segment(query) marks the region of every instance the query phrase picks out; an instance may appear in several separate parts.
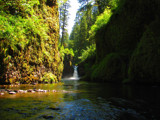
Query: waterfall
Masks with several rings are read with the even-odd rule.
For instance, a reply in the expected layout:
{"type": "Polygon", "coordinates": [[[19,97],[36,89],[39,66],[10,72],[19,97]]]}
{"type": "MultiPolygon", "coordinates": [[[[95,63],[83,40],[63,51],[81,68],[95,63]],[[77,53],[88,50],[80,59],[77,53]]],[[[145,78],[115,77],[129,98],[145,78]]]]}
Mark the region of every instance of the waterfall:
{"type": "Polygon", "coordinates": [[[69,78],[71,79],[78,80],[79,79],[78,74],[78,69],[77,71],[78,66],[74,66],[74,70],[73,77],[69,78]]]}
{"type": "Polygon", "coordinates": [[[74,66],[74,69],[73,78],[78,78],[78,71],[77,70],[78,66],[74,66]]]}

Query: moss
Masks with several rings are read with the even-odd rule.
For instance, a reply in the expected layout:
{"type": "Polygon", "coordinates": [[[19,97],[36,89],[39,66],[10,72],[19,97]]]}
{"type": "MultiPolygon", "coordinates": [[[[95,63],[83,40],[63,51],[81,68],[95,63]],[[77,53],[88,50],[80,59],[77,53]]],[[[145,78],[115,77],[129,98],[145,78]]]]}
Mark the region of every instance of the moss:
{"type": "Polygon", "coordinates": [[[158,33],[159,29],[155,25],[159,26],[158,19],[159,21],[159,15],[158,11],[160,10],[159,6],[160,2],[157,0],[152,1],[150,0],[145,1],[141,0],[129,1],[131,0],[121,0],[119,5],[116,9],[112,10],[113,13],[108,22],[104,25],[98,30],[97,30],[95,35],[96,45],[96,59],[97,63],[93,65],[92,72],[89,76],[94,80],[113,81],[122,82],[120,81],[126,82],[137,81],[142,82],[140,81],[149,82],[159,82],[158,80],[159,62],[158,64],[159,58],[158,48],[159,44],[158,39],[159,41],[158,33]],[[153,24],[152,22],[154,21],[157,16],[157,23],[153,24]],[[129,79],[128,76],[128,70],[129,72],[129,79]]]}
{"type": "Polygon", "coordinates": [[[136,82],[151,82],[153,83],[160,82],[159,77],[160,65],[159,67],[160,55],[160,47],[159,49],[160,43],[160,37],[159,33],[160,29],[159,30],[160,26],[159,19],[157,19],[148,26],[141,39],[137,47],[134,52],[130,61],[129,72],[129,77],[131,81],[136,82]]]}
{"type": "Polygon", "coordinates": [[[145,28],[145,25],[150,23],[154,18],[155,16],[153,13],[155,9],[153,5],[152,7],[152,1],[148,0],[147,2],[144,2],[141,0],[141,3],[139,0],[133,1],[126,0],[122,5],[124,5],[119,8],[117,8],[111,17],[109,22],[98,31],[96,35],[96,39],[98,60],[102,59],[108,54],[112,52],[120,52],[124,53],[129,56],[131,55],[134,50],[142,35],[145,28]],[[120,9],[121,7],[121,11],[120,9]]]}
{"type": "Polygon", "coordinates": [[[96,80],[109,81],[113,82],[116,81],[120,81],[118,82],[122,81],[125,76],[125,64],[123,60],[119,54],[115,53],[111,53],[109,54],[100,62],[93,66],[93,71],[91,75],[91,79],[95,80],[98,79],[96,80]]]}
{"type": "Polygon", "coordinates": [[[44,72],[44,75],[42,79],[43,83],[49,83],[58,82],[57,78],[54,74],[50,72],[46,72],[45,74],[44,72]]]}
{"type": "Polygon", "coordinates": [[[0,57],[0,68],[1,66],[0,74],[1,82],[14,83],[18,81],[22,83],[30,83],[34,81],[42,82],[40,80],[43,76],[45,72],[52,72],[52,74],[56,75],[57,81],[60,81],[63,67],[57,65],[63,64],[60,54],[58,50],[59,31],[58,8],[57,3],[56,5],[57,0],[40,0],[30,1],[8,0],[7,2],[1,1],[0,7],[1,11],[0,18],[0,57]],[[12,73],[18,72],[20,73],[17,75],[12,73]],[[17,78],[14,81],[13,78],[17,78]]]}

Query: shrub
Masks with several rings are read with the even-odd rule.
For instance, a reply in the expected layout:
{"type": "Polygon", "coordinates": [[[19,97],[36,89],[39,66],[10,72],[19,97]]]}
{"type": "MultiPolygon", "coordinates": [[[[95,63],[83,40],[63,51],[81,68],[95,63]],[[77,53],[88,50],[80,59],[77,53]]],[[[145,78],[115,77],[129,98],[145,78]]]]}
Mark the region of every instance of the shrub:
{"type": "Polygon", "coordinates": [[[110,81],[117,81],[122,82],[120,81],[124,78],[125,74],[125,64],[123,60],[119,54],[117,53],[111,53],[107,55],[102,61],[97,64],[95,64],[92,68],[93,71],[91,75],[91,79],[95,80],[99,80],[99,79],[103,81],[103,80],[110,81]]]}
{"type": "Polygon", "coordinates": [[[97,45],[93,44],[88,47],[87,48],[87,49],[82,51],[82,54],[79,58],[81,61],[82,62],[86,60],[86,59],[96,55],[96,46],[97,45]]]}
{"type": "Polygon", "coordinates": [[[50,83],[57,82],[57,78],[53,73],[49,72],[45,72],[43,77],[42,80],[44,83],[50,83]]]}
{"type": "Polygon", "coordinates": [[[93,24],[89,33],[91,34],[95,34],[100,28],[107,24],[110,19],[110,18],[112,14],[111,10],[108,6],[103,13],[97,17],[97,19],[94,25],[93,24]]]}

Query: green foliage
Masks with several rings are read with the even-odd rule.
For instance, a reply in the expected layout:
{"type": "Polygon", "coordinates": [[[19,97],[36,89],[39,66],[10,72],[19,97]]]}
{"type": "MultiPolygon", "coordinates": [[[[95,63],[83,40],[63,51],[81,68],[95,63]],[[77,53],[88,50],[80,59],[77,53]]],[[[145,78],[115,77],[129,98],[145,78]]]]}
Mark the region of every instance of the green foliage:
{"type": "Polygon", "coordinates": [[[103,13],[97,17],[97,19],[95,23],[91,28],[90,32],[88,33],[92,34],[96,34],[96,32],[109,22],[110,18],[112,14],[111,10],[108,6],[103,13]]]}
{"type": "Polygon", "coordinates": [[[116,53],[111,53],[109,54],[101,61],[93,66],[92,69],[93,72],[91,74],[91,79],[96,80],[102,80],[114,82],[115,81],[120,81],[118,82],[122,81],[125,75],[125,65],[120,55],[116,53]]]}
{"type": "Polygon", "coordinates": [[[34,15],[37,13],[33,10],[33,6],[39,4],[39,0],[29,1],[24,0],[19,2],[19,1],[15,0],[17,1],[8,1],[5,3],[1,4],[1,12],[3,12],[3,14],[0,14],[0,39],[2,40],[6,40],[0,45],[2,45],[5,51],[1,51],[1,54],[4,53],[4,57],[9,51],[8,47],[9,49],[10,47],[12,51],[17,53],[18,52],[25,49],[25,47],[36,37],[34,36],[39,36],[44,40],[46,40],[48,37],[47,33],[48,31],[47,25],[45,24],[43,24],[42,19],[39,19],[39,17],[34,15]],[[8,12],[12,12],[8,9],[10,8],[6,9],[5,5],[6,6],[8,7],[11,6],[15,13],[16,11],[18,15],[14,15],[8,14],[8,12]],[[24,15],[21,15],[22,12],[26,13],[25,16],[27,18],[24,18],[24,15]],[[28,17],[28,14],[32,15],[31,17],[28,17]],[[4,6],[3,10],[2,7],[2,6],[4,6]],[[22,10],[24,11],[19,11],[22,10]],[[28,12],[29,11],[31,12],[28,12]]]}
{"type": "Polygon", "coordinates": [[[129,75],[129,80],[126,82],[146,82],[144,83],[151,82],[160,82],[159,77],[160,65],[159,67],[160,55],[160,41],[159,28],[160,26],[159,19],[158,19],[151,23],[150,25],[144,33],[138,45],[133,53],[130,61],[128,73],[129,75]]]}
{"type": "MultiPolygon", "coordinates": [[[[58,8],[57,4],[51,5],[51,3],[45,0],[4,0],[0,0],[0,78],[6,79],[6,83],[14,83],[18,81],[21,83],[29,83],[39,81],[43,77],[43,73],[46,72],[53,71],[56,76],[55,82],[56,81],[60,80],[63,68],[63,63],[60,55],[58,49],[59,27],[58,12],[58,8]]],[[[49,76],[53,77],[53,75],[47,75],[44,77],[49,76]]],[[[57,2],[56,1],[51,2],[57,2]]]]}
{"type": "Polygon", "coordinates": [[[92,73],[91,75],[92,79],[97,80],[111,81],[122,82],[135,82],[154,83],[159,82],[159,73],[160,69],[158,61],[160,61],[159,54],[159,33],[158,35],[159,27],[159,14],[156,13],[156,11],[159,11],[159,1],[155,0],[153,5],[151,0],[144,1],[142,0],[137,0],[133,1],[127,0],[119,1],[118,7],[112,8],[111,9],[113,13],[109,21],[106,25],[102,25],[100,29],[97,28],[96,34],[93,38],[96,40],[96,44],[97,48],[96,49],[97,53],[96,58],[97,62],[92,69],[92,73]],[[150,24],[157,18],[158,18],[157,22],[151,25],[150,24]]]}
{"type": "Polygon", "coordinates": [[[82,55],[80,56],[79,57],[79,58],[81,61],[82,62],[91,57],[96,55],[96,45],[94,44],[91,45],[87,47],[87,49],[82,51],[82,55]]]}
{"type": "Polygon", "coordinates": [[[118,5],[119,7],[120,0],[110,0],[109,3],[109,5],[112,11],[116,9],[117,9],[118,5]]]}
{"type": "Polygon", "coordinates": [[[63,58],[64,58],[65,55],[69,55],[73,57],[74,57],[74,54],[73,49],[69,48],[71,49],[67,48],[64,48],[64,46],[61,46],[60,49],[60,53],[63,58]]]}
{"type": "Polygon", "coordinates": [[[68,1],[69,0],[57,0],[58,2],[58,6],[60,7],[68,1]]]}
{"type": "Polygon", "coordinates": [[[25,17],[29,14],[29,15],[33,15],[34,13],[33,7],[40,4],[39,0],[13,0],[15,1],[11,0],[7,0],[3,1],[0,1],[1,5],[0,3],[1,14],[2,13],[6,12],[7,14],[9,13],[13,15],[19,15],[25,17]]]}
{"type": "Polygon", "coordinates": [[[57,78],[53,73],[49,72],[47,72],[49,73],[45,72],[43,77],[42,80],[44,83],[53,83],[54,81],[54,83],[58,82],[57,78]]]}
{"type": "Polygon", "coordinates": [[[19,17],[10,15],[8,15],[8,17],[0,15],[0,22],[1,26],[0,39],[4,39],[6,43],[7,41],[8,46],[10,46],[13,51],[17,51],[20,46],[23,51],[24,49],[29,42],[31,41],[33,35],[33,37],[39,35],[42,39],[46,40],[48,35],[47,34],[48,30],[46,25],[40,22],[42,21],[36,17],[32,18],[24,19],[20,16],[19,17]]]}

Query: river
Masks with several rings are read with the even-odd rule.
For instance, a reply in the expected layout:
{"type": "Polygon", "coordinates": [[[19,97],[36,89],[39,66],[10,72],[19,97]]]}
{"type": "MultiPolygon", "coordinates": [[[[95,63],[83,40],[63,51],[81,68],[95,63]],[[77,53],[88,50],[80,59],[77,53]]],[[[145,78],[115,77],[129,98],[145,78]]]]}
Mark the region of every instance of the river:
{"type": "Polygon", "coordinates": [[[33,89],[38,89],[49,90],[46,92],[36,92],[32,93],[32,92],[11,94],[5,93],[4,95],[0,95],[0,119],[5,120],[43,120],[47,119],[54,120],[158,120],[160,117],[159,113],[160,109],[160,86],[143,86],[141,85],[137,86],[125,85],[106,83],[101,83],[89,82],[71,79],[62,79],[61,83],[51,84],[46,84],[26,85],[10,86],[12,85],[0,86],[0,90],[7,90],[5,89],[14,90],[20,89],[24,90],[33,89]]]}

